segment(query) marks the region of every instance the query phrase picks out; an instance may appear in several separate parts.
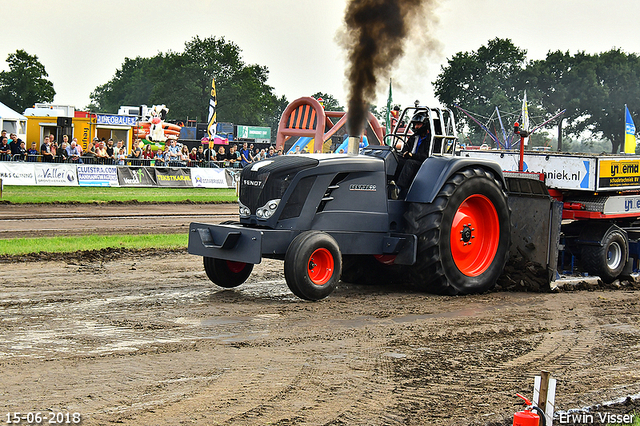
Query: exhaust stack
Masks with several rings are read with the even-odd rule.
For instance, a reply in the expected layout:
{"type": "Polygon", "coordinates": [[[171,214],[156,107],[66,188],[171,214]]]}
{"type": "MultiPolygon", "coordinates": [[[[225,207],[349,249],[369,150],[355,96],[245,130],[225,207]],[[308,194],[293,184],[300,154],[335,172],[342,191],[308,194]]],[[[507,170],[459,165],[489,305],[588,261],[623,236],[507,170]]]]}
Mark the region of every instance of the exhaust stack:
{"type": "Polygon", "coordinates": [[[360,138],[356,136],[349,136],[348,140],[347,153],[347,154],[354,155],[358,155],[359,153],[360,138]]]}

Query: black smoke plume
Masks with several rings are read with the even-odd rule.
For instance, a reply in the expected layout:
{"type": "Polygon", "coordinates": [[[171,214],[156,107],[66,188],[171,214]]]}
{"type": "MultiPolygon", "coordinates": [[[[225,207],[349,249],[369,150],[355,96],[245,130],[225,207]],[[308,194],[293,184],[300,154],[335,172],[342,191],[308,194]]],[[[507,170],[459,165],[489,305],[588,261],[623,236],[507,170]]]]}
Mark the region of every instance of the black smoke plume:
{"type": "Polygon", "coordinates": [[[349,63],[347,74],[349,85],[348,111],[349,115],[347,126],[350,135],[357,136],[361,134],[368,112],[369,104],[375,100],[378,80],[386,81],[393,67],[404,52],[405,41],[410,37],[430,44],[428,33],[429,27],[426,14],[436,6],[437,0],[349,0],[345,15],[345,32],[342,38],[342,44],[347,48],[349,63]],[[416,31],[415,38],[410,34],[416,31]]]}

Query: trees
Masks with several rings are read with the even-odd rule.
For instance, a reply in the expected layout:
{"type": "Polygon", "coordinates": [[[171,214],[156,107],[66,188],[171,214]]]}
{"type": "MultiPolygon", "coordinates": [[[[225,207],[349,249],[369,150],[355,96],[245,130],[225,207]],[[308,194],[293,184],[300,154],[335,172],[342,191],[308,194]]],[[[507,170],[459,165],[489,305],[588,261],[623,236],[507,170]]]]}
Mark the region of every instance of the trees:
{"type": "MultiPolygon", "coordinates": [[[[525,66],[526,51],[515,46],[510,39],[495,38],[474,52],[461,52],[454,55],[442,69],[434,83],[435,93],[440,102],[450,107],[457,104],[478,114],[486,116],[491,116],[496,106],[503,110],[511,111],[520,109],[521,103],[520,79],[525,66]]],[[[463,116],[458,118],[461,124],[470,124],[470,128],[474,130],[473,124],[468,122],[467,118],[463,116]]]]}
{"type": "Polygon", "coordinates": [[[311,96],[316,99],[322,98],[325,110],[330,111],[344,111],[344,107],[340,105],[339,101],[335,97],[330,94],[321,92],[317,92],[311,96]]]}
{"type": "MultiPolygon", "coordinates": [[[[624,140],[624,105],[627,104],[633,117],[640,113],[640,57],[636,54],[627,54],[616,48],[600,54],[549,52],[544,60],[525,62],[526,51],[514,46],[510,40],[495,38],[474,52],[463,52],[455,54],[442,69],[434,85],[436,95],[441,102],[449,106],[457,104],[482,116],[491,116],[496,106],[502,111],[520,111],[522,91],[527,90],[530,115],[540,115],[542,110],[548,119],[562,110],[567,110],[563,117],[566,121],[565,133],[576,138],[587,131],[611,141],[612,153],[617,152],[624,140]]],[[[459,116],[461,125],[470,124],[465,116],[459,116]]],[[[480,133],[477,126],[469,125],[472,132],[480,133]]]]}
{"type": "Polygon", "coordinates": [[[0,72],[0,100],[9,107],[17,111],[21,112],[39,102],[52,102],[55,95],[55,91],[53,87],[53,83],[47,79],[48,75],[44,67],[39,61],[37,55],[30,55],[22,49],[8,55],[7,62],[9,65],[9,71],[4,71],[0,72]]]}
{"type": "Polygon", "coordinates": [[[218,121],[226,121],[245,124],[268,125],[272,120],[273,111],[278,108],[280,101],[275,95],[271,86],[267,85],[268,68],[257,65],[247,65],[242,61],[240,48],[235,44],[222,38],[210,37],[203,39],[197,36],[185,44],[185,51],[161,53],[151,58],[126,58],[122,66],[111,80],[105,84],[96,88],[91,95],[93,110],[105,112],[115,112],[120,105],[165,104],[169,109],[169,118],[180,119],[191,118],[205,121],[207,113],[212,78],[215,78],[218,102],[217,113],[218,121]]]}

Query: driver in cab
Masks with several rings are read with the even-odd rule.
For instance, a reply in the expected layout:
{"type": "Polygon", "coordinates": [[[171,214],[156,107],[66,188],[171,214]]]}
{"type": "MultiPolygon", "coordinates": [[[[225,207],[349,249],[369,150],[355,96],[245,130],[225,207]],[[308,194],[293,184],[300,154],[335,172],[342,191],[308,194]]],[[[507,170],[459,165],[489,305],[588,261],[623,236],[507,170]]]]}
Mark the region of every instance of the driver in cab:
{"type": "Polygon", "coordinates": [[[398,197],[403,199],[416,174],[424,161],[429,155],[431,140],[431,132],[429,126],[429,118],[426,112],[418,112],[412,117],[411,122],[413,133],[407,140],[405,144],[399,143],[395,146],[400,155],[399,162],[400,172],[398,176],[397,183],[399,190],[398,197]]]}

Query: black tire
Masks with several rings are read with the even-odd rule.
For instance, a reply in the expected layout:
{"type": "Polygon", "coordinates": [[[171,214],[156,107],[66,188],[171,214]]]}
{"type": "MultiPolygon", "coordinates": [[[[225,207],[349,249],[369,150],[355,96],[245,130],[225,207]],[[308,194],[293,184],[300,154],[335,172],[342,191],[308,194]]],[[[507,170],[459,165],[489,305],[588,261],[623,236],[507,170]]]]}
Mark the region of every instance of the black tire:
{"type": "Polygon", "coordinates": [[[418,236],[417,261],[409,270],[412,282],[419,290],[448,295],[480,293],[493,288],[507,261],[510,243],[510,212],[507,201],[507,197],[502,185],[491,172],[476,167],[460,170],[447,180],[431,204],[412,203],[404,215],[410,231],[418,236]],[[464,222],[470,218],[471,223],[480,224],[469,227],[464,222]],[[454,223],[457,214],[465,221],[458,220],[454,223]]]}
{"type": "Polygon", "coordinates": [[[627,240],[621,229],[617,227],[610,227],[602,239],[602,246],[598,245],[583,245],[581,249],[581,260],[584,268],[592,275],[597,275],[606,283],[610,283],[620,276],[626,264],[628,257],[628,247],[627,240]]]}
{"type": "Polygon", "coordinates": [[[238,286],[246,281],[250,275],[254,265],[249,263],[237,262],[229,261],[215,258],[203,257],[203,263],[207,275],[210,280],[217,285],[224,288],[233,288],[238,286]]]}
{"type": "Polygon", "coordinates": [[[285,278],[288,286],[295,295],[306,300],[319,300],[325,298],[334,291],[341,274],[341,256],[339,246],[333,237],[321,231],[307,231],[297,236],[290,244],[285,255],[284,266],[285,278]]]}

